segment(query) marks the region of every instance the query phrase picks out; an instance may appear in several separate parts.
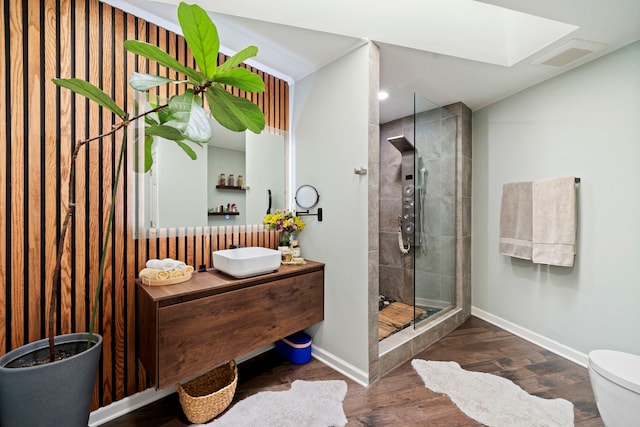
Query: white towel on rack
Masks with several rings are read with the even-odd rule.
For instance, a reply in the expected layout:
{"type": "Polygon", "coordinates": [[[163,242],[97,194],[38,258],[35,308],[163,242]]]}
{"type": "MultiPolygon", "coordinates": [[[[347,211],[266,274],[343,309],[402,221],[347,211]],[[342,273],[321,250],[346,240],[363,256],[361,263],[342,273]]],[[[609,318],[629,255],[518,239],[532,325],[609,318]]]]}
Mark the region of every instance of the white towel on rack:
{"type": "Polygon", "coordinates": [[[503,185],[500,216],[500,238],[499,245],[500,253],[509,256],[527,260],[532,260],[532,182],[517,182],[515,183],[508,183],[503,185]]]}
{"type": "Polygon", "coordinates": [[[532,236],[533,240],[532,261],[536,263],[569,267],[573,267],[576,248],[576,233],[577,229],[575,177],[565,177],[533,181],[532,202],[533,207],[532,224],[532,236]]]}

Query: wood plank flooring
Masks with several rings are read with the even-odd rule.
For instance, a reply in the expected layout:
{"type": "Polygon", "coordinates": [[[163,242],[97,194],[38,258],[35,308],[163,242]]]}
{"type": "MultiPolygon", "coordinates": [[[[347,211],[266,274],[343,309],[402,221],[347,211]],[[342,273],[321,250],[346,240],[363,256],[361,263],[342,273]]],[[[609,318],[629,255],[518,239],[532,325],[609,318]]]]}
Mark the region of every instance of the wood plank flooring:
{"type": "MultiPolygon", "coordinates": [[[[239,365],[239,384],[232,404],[258,392],[268,390],[286,390],[295,379],[313,380],[344,379],[348,385],[348,392],[344,402],[349,427],[376,426],[482,426],[465,415],[445,396],[428,390],[408,361],[368,388],[363,387],[314,359],[306,365],[296,365],[283,361],[272,351],[239,365]]],[[[427,360],[452,360],[458,362],[464,369],[491,373],[510,379],[528,392],[544,398],[565,398],[574,404],[575,427],[594,427],[603,425],[598,413],[586,369],[475,317],[471,317],[464,324],[416,357],[427,360]]],[[[141,426],[168,427],[187,426],[191,424],[183,415],[175,394],[103,425],[107,427],[141,426]]]]}

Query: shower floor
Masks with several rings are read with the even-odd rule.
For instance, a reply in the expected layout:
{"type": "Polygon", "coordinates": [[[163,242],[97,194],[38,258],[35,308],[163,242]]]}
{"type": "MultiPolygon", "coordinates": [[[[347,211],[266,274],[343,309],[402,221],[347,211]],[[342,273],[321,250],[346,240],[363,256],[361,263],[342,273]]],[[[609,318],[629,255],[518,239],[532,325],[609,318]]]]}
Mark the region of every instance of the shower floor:
{"type": "Polygon", "coordinates": [[[421,315],[416,317],[416,323],[420,322],[425,319],[434,315],[442,311],[444,309],[440,308],[430,307],[425,307],[417,306],[423,310],[423,314],[421,315]]]}
{"type": "MultiPolygon", "coordinates": [[[[393,302],[386,306],[381,310],[379,312],[379,323],[378,339],[379,341],[398,331],[410,326],[414,318],[414,308],[406,304],[398,302],[393,302]]],[[[416,307],[416,314],[421,315],[423,314],[423,310],[416,307]]]]}
{"type": "MultiPolygon", "coordinates": [[[[414,320],[414,307],[403,303],[390,300],[380,295],[378,326],[378,340],[380,341],[397,332],[410,326],[414,320]]],[[[440,311],[442,309],[430,307],[415,307],[415,312],[416,322],[423,320],[440,311]]]]}

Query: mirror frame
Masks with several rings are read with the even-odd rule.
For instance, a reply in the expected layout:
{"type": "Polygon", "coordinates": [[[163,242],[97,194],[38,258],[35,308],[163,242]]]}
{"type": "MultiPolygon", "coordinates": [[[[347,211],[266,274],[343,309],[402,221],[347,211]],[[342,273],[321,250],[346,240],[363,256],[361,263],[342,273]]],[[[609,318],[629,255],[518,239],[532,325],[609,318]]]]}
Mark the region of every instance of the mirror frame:
{"type": "Polygon", "coordinates": [[[306,184],[301,186],[296,190],[295,199],[296,205],[303,209],[310,209],[314,207],[318,204],[319,200],[319,194],[316,188],[310,185],[306,184]]]}

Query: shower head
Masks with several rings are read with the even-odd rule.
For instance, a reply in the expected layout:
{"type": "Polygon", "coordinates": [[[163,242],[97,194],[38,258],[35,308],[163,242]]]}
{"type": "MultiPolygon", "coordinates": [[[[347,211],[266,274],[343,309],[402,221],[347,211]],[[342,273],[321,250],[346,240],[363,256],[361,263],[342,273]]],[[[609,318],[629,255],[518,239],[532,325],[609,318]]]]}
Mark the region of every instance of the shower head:
{"type": "Polygon", "coordinates": [[[412,143],[406,139],[404,135],[399,135],[401,136],[397,136],[389,138],[388,137],[388,141],[396,148],[401,152],[414,151],[414,147],[412,143]]]}

